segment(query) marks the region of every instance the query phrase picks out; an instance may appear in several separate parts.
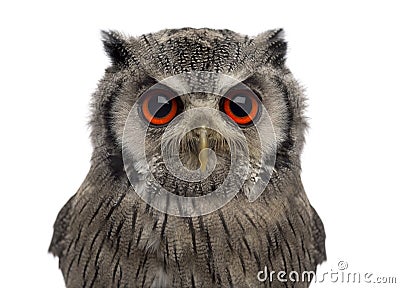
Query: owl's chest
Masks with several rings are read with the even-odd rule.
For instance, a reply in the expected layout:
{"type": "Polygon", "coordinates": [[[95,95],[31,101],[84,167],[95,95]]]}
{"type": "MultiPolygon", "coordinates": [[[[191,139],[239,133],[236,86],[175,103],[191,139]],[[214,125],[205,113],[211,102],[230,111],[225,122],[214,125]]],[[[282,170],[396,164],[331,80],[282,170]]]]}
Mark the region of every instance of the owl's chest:
{"type": "Polygon", "coordinates": [[[178,218],[167,216],[162,217],[143,230],[140,240],[136,248],[147,261],[157,279],[162,279],[168,283],[167,287],[191,287],[192,280],[201,287],[229,286],[232,281],[234,287],[263,287],[265,283],[261,283],[257,278],[259,271],[263,271],[266,266],[277,271],[285,271],[292,269],[299,272],[312,268],[310,255],[307,251],[311,248],[311,238],[308,229],[296,229],[302,220],[291,213],[286,214],[281,211],[275,211],[275,215],[267,213],[261,202],[249,210],[247,200],[242,207],[226,207],[206,216],[193,218],[178,218]]]}
{"type": "MultiPolygon", "coordinates": [[[[232,287],[263,287],[265,283],[260,283],[256,275],[267,266],[278,271],[286,271],[289,267],[301,271],[312,268],[308,251],[311,247],[311,240],[308,229],[296,229],[301,223],[301,219],[294,213],[290,213],[271,203],[267,205],[263,202],[259,201],[250,206],[243,196],[243,204],[237,198],[223,208],[205,216],[193,218],[185,218],[153,213],[144,206],[137,206],[135,210],[119,210],[111,217],[94,221],[90,225],[91,229],[84,229],[70,241],[73,258],[62,260],[62,266],[65,273],[75,273],[74,281],[80,284],[92,277],[102,285],[107,282],[111,288],[117,283],[128,283],[127,288],[140,286],[149,287],[226,287],[232,283],[232,287]]],[[[125,207],[134,207],[130,204],[125,207]]]]}

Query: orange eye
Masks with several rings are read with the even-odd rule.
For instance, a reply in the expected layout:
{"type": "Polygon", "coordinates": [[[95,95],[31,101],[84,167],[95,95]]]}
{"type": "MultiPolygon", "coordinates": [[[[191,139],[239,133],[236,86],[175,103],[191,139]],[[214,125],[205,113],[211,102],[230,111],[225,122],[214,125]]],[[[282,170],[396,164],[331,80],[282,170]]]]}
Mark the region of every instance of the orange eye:
{"type": "Polygon", "coordinates": [[[241,89],[232,89],[226,93],[224,97],[221,102],[221,110],[225,113],[234,121],[238,124],[242,126],[247,126],[253,123],[256,119],[259,114],[260,110],[259,100],[255,94],[251,90],[241,89]]]}
{"type": "Polygon", "coordinates": [[[178,113],[178,103],[177,99],[172,91],[165,89],[153,89],[146,92],[142,95],[143,99],[141,106],[141,111],[145,119],[150,123],[156,126],[160,126],[165,125],[171,121],[178,113]]]}

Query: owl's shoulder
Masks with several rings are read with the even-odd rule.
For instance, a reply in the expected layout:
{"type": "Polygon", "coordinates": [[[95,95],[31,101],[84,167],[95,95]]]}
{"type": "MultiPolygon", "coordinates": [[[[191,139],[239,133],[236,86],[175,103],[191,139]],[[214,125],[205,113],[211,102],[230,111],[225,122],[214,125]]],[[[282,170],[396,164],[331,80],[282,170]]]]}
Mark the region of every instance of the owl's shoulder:
{"type": "Polygon", "coordinates": [[[326,260],[327,258],[326,254],[325,241],[326,236],[324,227],[323,223],[315,209],[310,205],[311,206],[312,214],[312,222],[311,224],[313,232],[314,244],[316,252],[315,253],[315,259],[316,265],[320,264],[326,260]]]}
{"type": "Polygon", "coordinates": [[[69,224],[72,214],[72,208],[74,200],[76,195],[73,195],[67,202],[60,211],[57,216],[56,220],[54,224],[54,231],[52,239],[49,248],[49,252],[58,257],[62,257],[64,253],[65,249],[65,235],[67,232],[69,224]]]}

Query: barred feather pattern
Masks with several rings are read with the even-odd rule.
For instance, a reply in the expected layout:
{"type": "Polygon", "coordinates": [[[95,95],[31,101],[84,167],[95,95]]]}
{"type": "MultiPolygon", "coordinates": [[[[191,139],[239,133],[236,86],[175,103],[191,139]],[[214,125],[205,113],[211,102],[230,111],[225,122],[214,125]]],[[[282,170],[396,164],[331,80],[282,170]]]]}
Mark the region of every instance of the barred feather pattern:
{"type": "Polygon", "coordinates": [[[68,203],[67,211],[63,210],[58,217],[57,222],[68,220],[69,224],[61,241],[52,245],[51,251],[60,257],[60,267],[63,272],[67,287],[308,287],[308,283],[259,282],[256,274],[267,266],[269,271],[298,271],[300,276],[303,271],[315,271],[317,265],[324,260],[325,252],[320,250],[324,240],[323,229],[318,221],[318,216],[307,201],[298,176],[289,171],[283,181],[276,177],[272,179],[266,192],[252,204],[241,194],[220,210],[208,215],[192,218],[183,218],[164,214],[154,210],[138,198],[128,183],[109,181],[111,174],[107,175],[101,167],[92,169],[79,191],[68,203]]]}
{"type": "MultiPolygon", "coordinates": [[[[300,156],[304,140],[304,131],[307,125],[303,116],[304,102],[302,90],[284,64],[286,48],[281,29],[268,31],[252,38],[226,30],[198,29],[185,28],[144,35],[138,38],[129,38],[115,31],[103,32],[104,46],[112,62],[93,97],[91,127],[91,137],[94,148],[90,171],[78,191],[61,209],[54,225],[54,232],[49,251],[59,258],[59,263],[67,287],[266,287],[309,287],[309,282],[258,281],[257,274],[263,270],[292,272],[315,271],[317,266],[326,259],[324,227],[318,215],[307,199],[300,178],[300,156]],[[121,156],[121,132],[130,107],[142,91],[161,79],[187,71],[208,71],[224,73],[241,80],[260,93],[271,117],[278,140],[278,147],[275,169],[266,189],[256,201],[250,203],[242,192],[222,208],[210,214],[197,217],[176,217],[159,212],[148,205],[135,193],[124,171],[121,156]]],[[[177,182],[174,189],[182,195],[182,186],[177,182]]],[[[154,133],[152,141],[156,144],[161,135],[154,133]]],[[[204,195],[210,191],[210,187],[204,187],[204,195]]]]}

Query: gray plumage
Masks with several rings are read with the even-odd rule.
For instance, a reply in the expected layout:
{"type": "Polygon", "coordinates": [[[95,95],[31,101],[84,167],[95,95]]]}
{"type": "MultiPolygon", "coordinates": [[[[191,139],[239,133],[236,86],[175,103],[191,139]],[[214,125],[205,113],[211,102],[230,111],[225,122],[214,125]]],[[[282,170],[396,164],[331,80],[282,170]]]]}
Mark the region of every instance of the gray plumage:
{"type": "MultiPolygon", "coordinates": [[[[303,115],[304,99],[302,90],[285,65],[286,44],[282,30],[271,30],[252,38],[226,30],[198,29],[185,28],[174,30],[166,30],[137,37],[127,37],[117,32],[103,32],[104,47],[112,61],[93,96],[91,126],[91,138],[94,149],[89,173],[78,191],[61,210],[55,223],[50,252],[59,257],[60,265],[67,287],[308,287],[309,283],[259,282],[256,274],[266,266],[271,271],[315,271],[318,264],[325,260],[325,234],[322,222],[306,197],[300,178],[300,156],[304,141],[304,131],[307,125],[303,115]],[[224,207],[210,214],[197,217],[177,217],[161,213],[148,205],[134,193],[124,169],[121,152],[123,126],[133,103],[149,87],[167,77],[190,71],[206,71],[222,73],[234,77],[256,91],[268,111],[276,134],[277,152],[274,172],[263,194],[255,201],[250,203],[242,191],[224,207]]],[[[206,194],[223,182],[224,168],[217,165],[215,177],[204,182],[189,185],[172,178],[163,170],[156,173],[169,189],[180,195],[191,196],[206,194]]],[[[164,128],[151,128],[148,132],[148,155],[160,155],[160,137],[164,128]]],[[[188,139],[181,158],[188,166],[196,166],[197,153],[188,139]]],[[[218,135],[214,135],[213,147],[221,156],[226,152],[226,146],[218,135]]],[[[247,138],[254,139],[254,131],[251,127],[242,129],[247,138]]],[[[208,107],[218,108],[207,94],[203,102],[208,107]]],[[[254,159],[258,152],[251,144],[249,153],[254,159]]],[[[189,98],[184,104],[192,103],[189,98]]]]}

